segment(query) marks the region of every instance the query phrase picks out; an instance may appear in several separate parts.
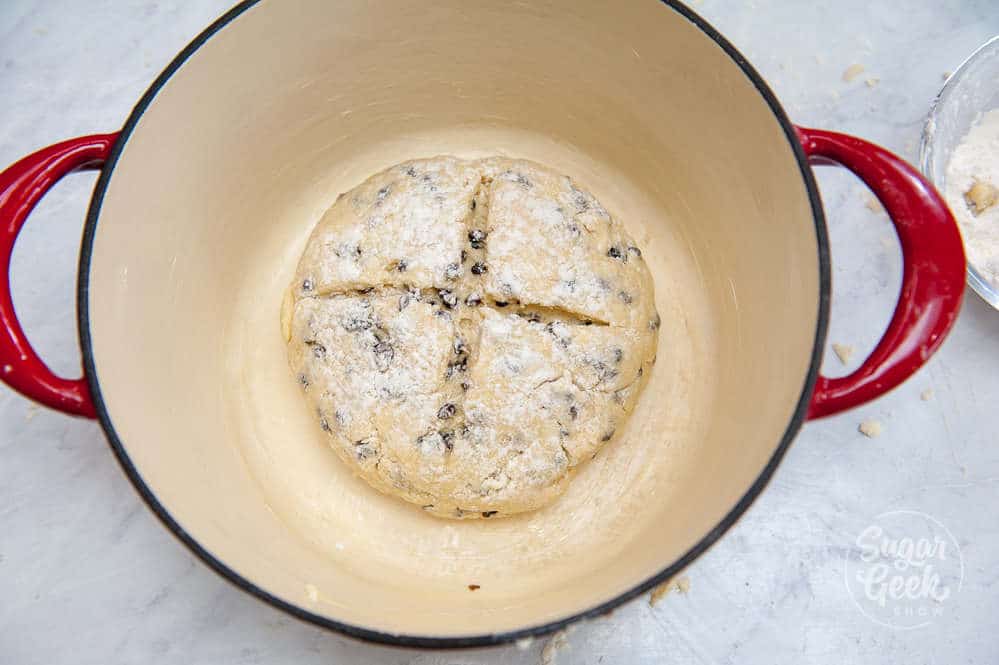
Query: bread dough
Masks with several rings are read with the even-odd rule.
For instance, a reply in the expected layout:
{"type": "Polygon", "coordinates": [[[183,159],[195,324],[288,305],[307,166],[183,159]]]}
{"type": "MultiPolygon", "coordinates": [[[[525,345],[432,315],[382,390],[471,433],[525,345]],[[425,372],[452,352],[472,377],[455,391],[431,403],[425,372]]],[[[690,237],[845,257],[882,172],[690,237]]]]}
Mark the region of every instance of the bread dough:
{"type": "Polygon", "coordinates": [[[568,179],[532,162],[499,158],[470,161],[443,156],[395,165],[339,197],[311,234],[281,311],[291,367],[335,452],[373,487],[413,503],[434,514],[454,518],[496,517],[536,509],[554,500],[564,491],[574,468],[611,441],[631,411],[655,357],[659,323],[651,277],[640,250],[618,222],[594,198],[568,179]]]}

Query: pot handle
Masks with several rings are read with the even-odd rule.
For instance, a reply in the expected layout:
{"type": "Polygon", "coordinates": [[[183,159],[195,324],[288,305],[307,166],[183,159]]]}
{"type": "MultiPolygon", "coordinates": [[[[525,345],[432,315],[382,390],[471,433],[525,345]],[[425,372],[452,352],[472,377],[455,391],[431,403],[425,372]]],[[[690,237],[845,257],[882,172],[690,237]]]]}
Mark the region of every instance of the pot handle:
{"type": "Polygon", "coordinates": [[[957,317],[963,296],[966,265],[960,233],[953,217],[942,197],[922,175],[896,155],[863,140],[834,132],[798,127],[797,132],[805,153],[813,165],[842,165],[862,179],[884,206],[893,224],[901,244],[903,259],[901,292],[888,328],[871,354],[856,371],[840,379],[818,376],[808,413],[810,419],[827,416],[868,402],[887,392],[911,376],[938,348],[957,317]]]}
{"type": "Polygon", "coordinates": [[[96,414],[86,379],[67,379],[56,376],[40,359],[28,341],[16,316],[11,294],[9,272],[13,249],[18,235],[32,209],[55,183],[70,172],[85,169],[100,169],[108,157],[119,134],[113,133],[80,137],[49,146],[22,159],[0,173],[0,378],[19,393],[44,405],[68,414],[94,418],[96,414]]]}

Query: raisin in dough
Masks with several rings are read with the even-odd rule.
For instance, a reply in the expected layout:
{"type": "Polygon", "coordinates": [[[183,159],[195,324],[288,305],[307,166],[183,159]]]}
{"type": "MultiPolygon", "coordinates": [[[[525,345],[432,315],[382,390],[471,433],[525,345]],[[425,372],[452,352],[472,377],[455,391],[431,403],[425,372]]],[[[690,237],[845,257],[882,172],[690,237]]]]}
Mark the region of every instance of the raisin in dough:
{"type": "Polygon", "coordinates": [[[532,162],[499,158],[469,161],[445,156],[403,163],[376,175],[338,199],[312,232],[283,306],[282,321],[292,368],[333,450],[372,486],[443,517],[468,518],[501,516],[536,509],[556,499],[565,490],[575,467],[594,456],[618,432],[633,407],[655,356],[659,325],[651,278],[640,251],[618,221],[573,181],[532,162]]]}

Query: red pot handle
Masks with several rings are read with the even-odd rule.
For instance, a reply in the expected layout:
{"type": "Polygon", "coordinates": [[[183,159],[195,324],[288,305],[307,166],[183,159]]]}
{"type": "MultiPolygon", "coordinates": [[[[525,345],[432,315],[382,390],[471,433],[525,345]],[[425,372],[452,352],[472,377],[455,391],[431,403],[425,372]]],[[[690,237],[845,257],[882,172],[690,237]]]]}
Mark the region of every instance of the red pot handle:
{"type": "Polygon", "coordinates": [[[805,153],[813,164],[838,164],[847,168],[863,180],[881,201],[893,223],[901,244],[903,259],[901,292],[889,326],[873,352],[856,371],[842,378],[818,377],[808,414],[809,419],[827,416],[872,400],[892,389],[913,374],[938,348],[957,317],[963,295],[966,269],[964,252],[958,227],[946,204],[930,183],[899,157],[879,147],[854,137],[832,132],[798,127],[797,131],[805,153]]]}
{"type": "Polygon", "coordinates": [[[17,319],[12,300],[9,275],[11,258],[16,239],[30,212],[49,189],[64,176],[76,170],[102,168],[118,136],[114,133],[81,137],[58,143],[38,151],[13,164],[0,174],[0,379],[25,396],[47,406],[69,414],[92,418],[96,415],[86,379],[67,379],[56,376],[40,359],[28,341],[17,319]]]}

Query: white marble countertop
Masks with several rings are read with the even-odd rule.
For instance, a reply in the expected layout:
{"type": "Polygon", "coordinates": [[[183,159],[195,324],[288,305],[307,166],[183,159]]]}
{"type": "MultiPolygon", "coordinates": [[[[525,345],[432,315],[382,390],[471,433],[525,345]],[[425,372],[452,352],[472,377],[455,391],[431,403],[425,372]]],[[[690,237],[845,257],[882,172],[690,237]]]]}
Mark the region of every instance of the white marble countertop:
{"type": "MultiPolygon", "coordinates": [[[[730,533],[688,570],[690,590],[669,595],[654,608],[639,599],[606,618],[577,627],[555,658],[558,663],[999,663],[999,520],[995,519],[999,481],[999,316],[969,292],[961,317],[942,351],[906,385],[871,405],[805,427],[767,491],[730,533]],[[947,527],[959,545],[964,567],[963,584],[940,605],[944,611],[921,629],[901,630],[875,623],[861,612],[845,582],[858,534],[880,514],[894,509],[925,512],[947,527]],[[857,432],[858,423],[870,417],[883,422],[883,435],[870,440],[857,432]]],[[[0,393],[0,663],[95,663],[261,663],[486,664],[539,662],[542,644],[479,651],[440,653],[397,650],[358,644],[291,619],[230,586],[193,558],[143,506],[115,462],[97,424],[39,409],[5,388],[0,393]]],[[[923,118],[947,71],[999,29],[995,0],[910,0],[904,3],[881,0],[704,0],[695,7],[737,45],[768,79],[796,122],[856,133],[914,160],[923,118]],[[858,62],[866,71],[850,83],[843,80],[843,71],[858,62]]],[[[103,0],[4,0],[0,5],[0,165],[62,138],[117,129],[151,80],[186,43],[230,4],[227,0],[103,0]]],[[[56,370],[78,373],[74,286],[80,229],[95,176],[72,176],[43,202],[18,244],[13,270],[16,304],[33,343],[56,370]]],[[[864,206],[866,191],[849,174],[825,169],[819,174],[832,237],[835,287],[830,341],[856,346],[858,358],[871,348],[889,316],[900,282],[898,248],[887,220],[864,206]]],[[[825,368],[845,372],[830,353],[825,368]]]]}

